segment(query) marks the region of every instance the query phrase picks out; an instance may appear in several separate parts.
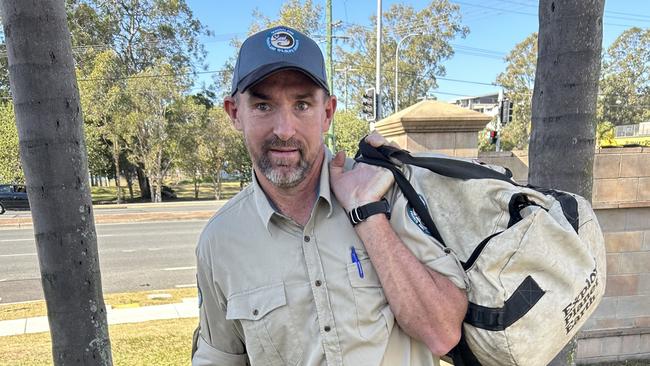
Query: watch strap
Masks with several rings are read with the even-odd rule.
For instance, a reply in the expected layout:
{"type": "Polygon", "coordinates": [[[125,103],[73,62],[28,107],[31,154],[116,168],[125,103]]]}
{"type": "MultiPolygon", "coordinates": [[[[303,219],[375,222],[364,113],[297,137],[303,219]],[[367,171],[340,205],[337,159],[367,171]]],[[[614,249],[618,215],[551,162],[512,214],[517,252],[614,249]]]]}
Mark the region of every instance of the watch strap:
{"type": "Polygon", "coordinates": [[[369,203],[355,208],[348,212],[348,216],[353,226],[355,226],[360,223],[364,221],[371,216],[377,214],[384,213],[390,220],[390,206],[386,198],[382,198],[382,200],[374,202],[369,203]]]}

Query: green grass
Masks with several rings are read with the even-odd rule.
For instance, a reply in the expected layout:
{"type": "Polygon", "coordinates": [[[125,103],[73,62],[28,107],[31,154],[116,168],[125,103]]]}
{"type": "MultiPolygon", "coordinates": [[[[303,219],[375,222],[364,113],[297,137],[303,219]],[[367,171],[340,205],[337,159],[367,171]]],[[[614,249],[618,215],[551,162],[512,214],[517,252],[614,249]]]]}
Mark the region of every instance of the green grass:
{"type": "MultiPolygon", "coordinates": [[[[138,306],[143,306],[158,305],[174,303],[180,303],[183,298],[188,298],[197,297],[197,292],[196,288],[182,288],[180,289],[159,290],[129,293],[121,293],[105,294],[104,297],[105,304],[113,306],[114,308],[138,306]],[[172,296],[168,298],[158,298],[150,299],[149,296],[153,294],[168,294],[172,296]]],[[[44,301],[34,301],[34,302],[0,305],[0,321],[42,316],[48,315],[44,301]]]]}
{"type": "MultiPolygon", "coordinates": [[[[184,319],[162,320],[131,324],[110,325],[109,330],[112,345],[113,365],[118,366],[131,366],[148,365],[167,366],[190,365],[192,334],[198,323],[198,318],[186,318],[184,319]]],[[[0,348],[0,366],[35,366],[52,365],[50,333],[37,333],[13,336],[1,337],[0,348]]]]}
{"type": "MultiPolygon", "coordinates": [[[[91,187],[91,192],[93,203],[112,203],[116,202],[117,190],[116,186],[108,186],[98,187],[91,187]]],[[[177,185],[168,185],[177,193],[177,198],[169,201],[178,201],[195,200],[194,193],[194,185],[190,182],[182,182],[177,185]]],[[[240,191],[239,186],[239,182],[222,182],[222,199],[227,199],[231,198],[240,191]]],[[[199,189],[198,200],[210,200],[215,199],[213,187],[211,183],[201,183],[199,189]]],[[[122,193],[126,203],[143,202],[139,197],[140,192],[138,185],[134,185],[134,199],[131,200],[127,186],[122,187],[122,193]]]]}

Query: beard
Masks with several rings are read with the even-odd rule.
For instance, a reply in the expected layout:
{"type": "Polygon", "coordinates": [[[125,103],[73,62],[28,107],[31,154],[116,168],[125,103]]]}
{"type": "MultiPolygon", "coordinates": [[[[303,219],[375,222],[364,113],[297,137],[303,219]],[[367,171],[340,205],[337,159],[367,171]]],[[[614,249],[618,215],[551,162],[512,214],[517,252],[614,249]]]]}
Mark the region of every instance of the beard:
{"type": "Polygon", "coordinates": [[[296,186],[305,179],[312,166],[312,162],[306,161],[303,143],[293,138],[285,141],[276,136],[273,137],[265,141],[261,148],[261,154],[255,157],[252,151],[251,146],[247,146],[249,151],[255,160],[255,163],[260,171],[271,183],[280,188],[291,188],[296,186]],[[289,159],[276,158],[272,158],[270,154],[271,149],[292,148],[297,150],[299,154],[299,160],[295,163],[289,159]]]}

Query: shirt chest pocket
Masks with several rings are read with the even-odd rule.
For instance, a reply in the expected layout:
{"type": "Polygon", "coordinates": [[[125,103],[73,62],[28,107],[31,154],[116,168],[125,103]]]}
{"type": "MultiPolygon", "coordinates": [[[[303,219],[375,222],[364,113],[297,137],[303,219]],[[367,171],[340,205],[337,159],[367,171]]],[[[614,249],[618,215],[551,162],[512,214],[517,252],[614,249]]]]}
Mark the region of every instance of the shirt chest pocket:
{"type": "Polygon", "coordinates": [[[377,274],[365,250],[357,248],[355,250],[358,256],[359,264],[353,263],[347,265],[347,273],[355,300],[357,316],[357,323],[361,337],[370,341],[375,341],[383,339],[388,336],[388,330],[392,328],[394,320],[386,299],[377,274]]]}
{"type": "Polygon", "coordinates": [[[267,365],[296,365],[301,361],[302,350],[298,341],[291,313],[287,303],[284,283],[277,283],[234,294],[229,297],[227,305],[226,319],[239,321],[243,328],[247,353],[252,364],[267,365]]]}

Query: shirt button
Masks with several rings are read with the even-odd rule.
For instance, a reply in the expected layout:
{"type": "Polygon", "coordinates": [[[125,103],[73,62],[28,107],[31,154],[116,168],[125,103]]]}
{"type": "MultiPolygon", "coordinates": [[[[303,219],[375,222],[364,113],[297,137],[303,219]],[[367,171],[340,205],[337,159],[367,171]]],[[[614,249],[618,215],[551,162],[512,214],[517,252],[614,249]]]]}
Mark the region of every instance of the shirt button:
{"type": "Polygon", "coordinates": [[[306,242],[310,242],[310,237],[308,236],[304,236],[304,241],[306,242]]]}
{"type": "Polygon", "coordinates": [[[259,313],[258,309],[254,309],[252,313],[253,313],[254,316],[257,316],[259,313]]]}
{"type": "Polygon", "coordinates": [[[320,280],[316,280],[315,283],[316,286],[319,287],[323,284],[322,283],[320,280]]]}
{"type": "Polygon", "coordinates": [[[331,327],[329,326],[325,326],[324,329],[325,332],[329,332],[331,329],[331,327]]]}

